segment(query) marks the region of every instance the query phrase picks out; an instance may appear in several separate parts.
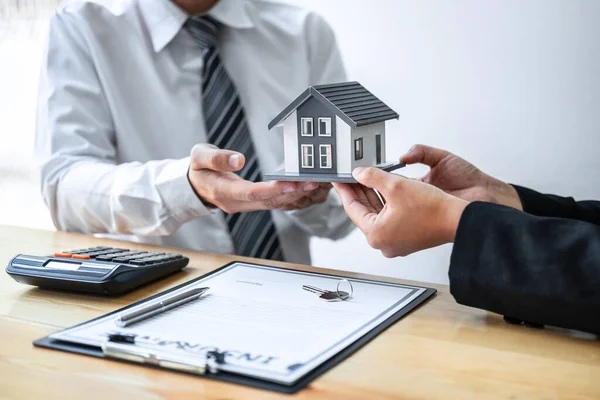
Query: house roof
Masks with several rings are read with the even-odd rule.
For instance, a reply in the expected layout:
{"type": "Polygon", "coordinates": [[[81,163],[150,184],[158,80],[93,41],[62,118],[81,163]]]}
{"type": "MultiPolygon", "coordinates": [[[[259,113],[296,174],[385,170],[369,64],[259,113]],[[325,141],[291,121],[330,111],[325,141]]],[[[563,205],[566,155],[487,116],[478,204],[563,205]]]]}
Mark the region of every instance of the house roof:
{"type": "Polygon", "coordinates": [[[307,100],[312,97],[318,100],[353,128],[391,119],[396,119],[400,116],[365,88],[359,82],[346,82],[340,83],[323,85],[311,86],[286,107],[282,112],[269,123],[268,128],[271,129],[282,121],[307,100]]]}

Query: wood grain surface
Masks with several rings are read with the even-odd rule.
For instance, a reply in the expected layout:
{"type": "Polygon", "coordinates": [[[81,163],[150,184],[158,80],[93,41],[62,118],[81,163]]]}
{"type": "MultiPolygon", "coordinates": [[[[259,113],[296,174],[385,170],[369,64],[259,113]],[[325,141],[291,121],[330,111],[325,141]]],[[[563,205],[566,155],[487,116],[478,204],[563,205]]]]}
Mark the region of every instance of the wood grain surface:
{"type": "MultiPolygon", "coordinates": [[[[120,297],[111,298],[44,290],[16,283],[6,273],[0,274],[0,399],[278,399],[283,398],[338,399],[600,399],[600,342],[594,336],[558,329],[535,329],[505,324],[500,316],[456,304],[446,286],[425,284],[440,291],[434,298],[387,330],[348,359],[318,379],[306,389],[295,395],[289,396],[182,374],[33,347],[31,342],[50,333],[99,316],[211,271],[233,260],[231,256],[169,249],[190,256],[191,263],[184,271],[120,297]]],[[[56,251],[102,245],[124,247],[122,242],[96,239],[82,235],[0,226],[0,258],[5,264],[16,254],[50,254],[56,251]]],[[[264,263],[306,270],[318,270],[312,267],[264,261],[264,263]]],[[[127,244],[128,248],[156,250],[151,245],[127,244]]],[[[373,276],[328,271],[349,276],[373,278],[373,276]]],[[[415,283],[384,278],[391,282],[415,283]]]]}

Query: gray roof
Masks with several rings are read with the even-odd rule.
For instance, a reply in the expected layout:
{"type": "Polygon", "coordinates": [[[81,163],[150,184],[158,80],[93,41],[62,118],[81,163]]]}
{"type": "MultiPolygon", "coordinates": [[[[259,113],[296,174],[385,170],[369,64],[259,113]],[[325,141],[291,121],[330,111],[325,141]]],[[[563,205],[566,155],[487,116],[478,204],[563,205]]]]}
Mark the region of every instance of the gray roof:
{"type": "Polygon", "coordinates": [[[353,128],[391,119],[398,119],[399,115],[357,82],[346,82],[340,83],[323,85],[311,86],[299,96],[268,124],[269,130],[278,124],[302,104],[311,97],[313,97],[318,100],[353,128]]]}

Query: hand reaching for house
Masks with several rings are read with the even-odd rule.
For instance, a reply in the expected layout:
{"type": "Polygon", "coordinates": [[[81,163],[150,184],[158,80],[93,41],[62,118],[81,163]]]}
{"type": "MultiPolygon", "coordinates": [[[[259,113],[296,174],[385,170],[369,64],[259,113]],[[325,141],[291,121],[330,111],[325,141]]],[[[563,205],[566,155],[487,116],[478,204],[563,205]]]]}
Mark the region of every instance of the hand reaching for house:
{"type": "Polygon", "coordinates": [[[353,175],[359,184],[332,183],[341,197],[346,213],[365,235],[370,246],[379,250],[387,257],[405,256],[414,252],[433,247],[453,241],[462,213],[468,202],[450,195],[431,185],[386,172],[374,167],[355,169],[353,175]],[[377,195],[372,189],[376,189],[386,200],[386,205],[382,204],[377,195]]]}
{"type": "Polygon", "coordinates": [[[245,161],[244,156],[237,152],[220,149],[210,144],[198,144],[192,149],[188,178],[195,192],[203,202],[215,206],[228,213],[247,212],[258,210],[277,209],[289,210],[305,208],[311,205],[325,201],[326,195],[322,194],[324,189],[318,184],[303,182],[299,183],[289,182],[252,182],[242,179],[233,172],[243,169],[245,161]]]}
{"type": "Polygon", "coordinates": [[[408,164],[422,163],[431,167],[430,171],[419,180],[411,179],[388,173],[373,167],[355,169],[353,174],[358,184],[333,184],[340,195],[346,211],[355,224],[362,230],[371,246],[382,251],[385,257],[403,256],[425,249],[453,241],[461,215],[469,201],[492,202],[522,210],[522,205],[518,195],[513,187],[482,172],[473,165],[459,157],[443,150],[421,145],[416,145],[400,160],[408,164]],[[387,202],[384,206],[372,189],[376,189],[387,202]]]}
{"type": "Polygon", "coordinates": [[[481,201],[499,204],[522,210],[522,204],[515,189],[509,185],[484,173],[469,162],[449,152],[439,149],[422,145],[415,145],[400,160],[408,164],[422,163],[430,167],[430,171],[419,180],[435,186],[449,194],[470,201],[481,201]]]}

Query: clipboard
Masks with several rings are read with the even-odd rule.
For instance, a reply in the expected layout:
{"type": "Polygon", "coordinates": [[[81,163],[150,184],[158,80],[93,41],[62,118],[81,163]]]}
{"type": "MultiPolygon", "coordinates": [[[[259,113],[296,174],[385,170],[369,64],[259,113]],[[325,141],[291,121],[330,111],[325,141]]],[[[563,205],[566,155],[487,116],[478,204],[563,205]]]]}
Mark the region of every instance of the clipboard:
{"type": "MultiPolygon", "coordinates": [[[[188,373],[192,375],[232,383],[244,385],[256,388],[288,394],[294,394],[306,387],[317,378],[347,358],[382,332],[423,303],[436,293],[436,289],[410,285],[410,287],[422,289],[421,293],[406,305],[369,331],[338,352],[321,363],[296,381],[289,385],[225,371],[220,371],[215,374],[200,375],[188,373]]],[[[164,295],[184,288],[219,273],[232,266],[241,263],[246,265],[266,268],[272,270],[286,271],[292,273],[297,273],[302,271],[242,262],[234,261],[204,275],[162,292],[120,309],[67,329],[80,327],[111,316],[115,316],[126,310],[143,304],[164,295]]],[[[33,342],[34,346],[86,355],[101,358],[107,358],[100,347],[63,341],[46,336],[33,342]]],[[[316,273],[310,273],[325,277],[344,278],[339,275],[316,273]]],[[[361,278],[362,282],[385,283],[375,280],[361,278]]],[[[143,364],[148,367],[162,369],[166,369],[157,365],[143,364]]],[[[109,358],[112,360],[138,364],[132,361],[109,358]]],[[[187,373],[182,371],[176,371],[182,373],[187,373]]]]}

